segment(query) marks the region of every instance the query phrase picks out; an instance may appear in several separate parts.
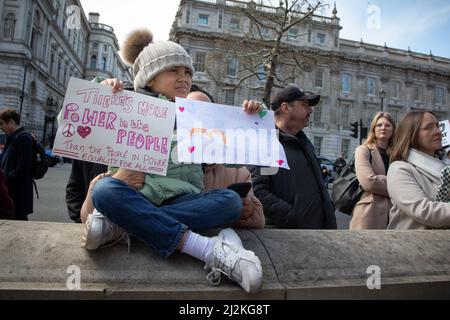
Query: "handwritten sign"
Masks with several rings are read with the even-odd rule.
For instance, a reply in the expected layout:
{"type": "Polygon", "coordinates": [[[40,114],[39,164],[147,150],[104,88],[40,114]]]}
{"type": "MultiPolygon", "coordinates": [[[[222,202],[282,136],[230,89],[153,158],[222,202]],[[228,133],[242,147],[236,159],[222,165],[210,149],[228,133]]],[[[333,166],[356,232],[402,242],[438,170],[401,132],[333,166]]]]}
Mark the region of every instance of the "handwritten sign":
{"type": "Polygon", "coordinates": [[[450,121],[448,120],[443,120],[445,121],[441,121],[439,124],[441,130],[442,138],[442,146],[445,147],[450,146],[450,121]]]}
{"type": "Polygon", "coordinates": [[[176,98],[178,153],[179,162],[198,163],[205,163],[255,165],[271,167],[278,167],[289,169],[289,167],[284,150],[279,141],[274,122],[274,112],[265,110],[256,115],[247,115],[242,108],[176,98]]]}
{"type": "Polygon", "coordinates": [[[58,117],[58,127],[53,152],[58,155],[70,158],[161,175],[166,175],[175,120],[175,105],[170,102],[129,91],[124,91],[112,94],[111,87],[74,78],[70,78],[63,106],[58,117]]]}

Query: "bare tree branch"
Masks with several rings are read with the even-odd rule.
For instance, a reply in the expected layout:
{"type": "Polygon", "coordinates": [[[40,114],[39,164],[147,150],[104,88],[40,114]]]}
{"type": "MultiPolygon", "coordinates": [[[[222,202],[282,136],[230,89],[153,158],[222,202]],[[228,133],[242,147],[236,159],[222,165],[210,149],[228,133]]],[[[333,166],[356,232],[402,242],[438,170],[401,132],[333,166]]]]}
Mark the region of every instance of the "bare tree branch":
{"type": "MultiPolygon", "coordinates": [[[[273,6],[272,1],[266,0],[272,7],[268,7],[264,4],[257,5],[256,10],[252,9],[239,8],[239,12],[250,21],[250,29],[238,35],[231,35],[220,43],[221,51],[216,51],[218,58],[223,60],[224,55],[231,54],[239,60],[238,70],[236,70],[236,82],[233,86],[235,90],[244,83],[246,87],[261,90],[260,84],[264,81],[264,102],[269,104],[272,88],[283,87],[288,83],[295,81],[295,70],[299,69],[309,71],[317,64],[317,55],[319,51],[309,47],[299,47],[285,41],[286,37],[296,39],[307,36],[309,32],[304,32],[296,34],[289,34],[289,30],[312,16],[322,6],[319,1],[309,0],[278,0],[279,5],[273,6]],[[252,78],[259,79],[259,81],[253,82],[252,78]],[[265,31],[270,29],[270,34],[265,31]],[[287,68],[280,69],[283,65],[287,68]],[[310,3],[314,1],[314,6],[310,3]]],[[[226,78],[226,58],[224,63],[213,66],[213,71],[208,64],[207,71],[213,81],[230,87],[230,83],[218,80],[226,78]]]]}
{"type": "Polygon", "coordinates": [[[246,80],[254,76],[253,74],[248,74],[250,75],[245,76],[242,78],[240,78],[236,85],[233,88],[232,86],[233,90],[235,90],[240,87],[241,84],[246,80]]]}
{"type": "Polygon", "coordinates": [[[320,5],[320,2],[318,2],[315,7],[309,10],[304,16],[300,18],[295,20],[283,28],[283,32],[285,32],[289,30],[291,28],[309,17],[314,14],[314,13],[320,5]]]}

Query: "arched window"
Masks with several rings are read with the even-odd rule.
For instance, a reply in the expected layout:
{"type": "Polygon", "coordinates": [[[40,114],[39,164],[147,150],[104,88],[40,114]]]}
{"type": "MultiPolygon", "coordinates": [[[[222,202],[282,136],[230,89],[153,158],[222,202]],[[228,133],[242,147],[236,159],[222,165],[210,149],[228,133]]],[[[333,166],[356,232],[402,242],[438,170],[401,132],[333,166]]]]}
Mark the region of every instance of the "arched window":
{"type": "Polygon", "coordinates": [[[5,19],[3,34],[4,38],[10,38],[12,41],[14,38],[15,30],[16,16],[12,13],[8,13],[5,19]]]}
{"type": "Polygon", "coordinates": [[[105,71],[106,71],[107,60],[104,56],[102,59],[102,70],[105,71]]]}
{"type": "Polygon", "coordinates": [[[96,69],[97,67],[97,57],[96,55],[92,55],[91,57],[90,64],[90,68],[92,69],[96,69]]]}

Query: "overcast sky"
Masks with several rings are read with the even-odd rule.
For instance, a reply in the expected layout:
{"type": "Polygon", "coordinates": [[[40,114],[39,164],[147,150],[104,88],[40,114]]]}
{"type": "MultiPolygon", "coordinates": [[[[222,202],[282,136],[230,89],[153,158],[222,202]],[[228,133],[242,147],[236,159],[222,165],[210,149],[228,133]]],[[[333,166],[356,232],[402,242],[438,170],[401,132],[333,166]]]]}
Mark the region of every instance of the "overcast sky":
{"type": "MultiPolygon", "coordinates": [[[[386,42],[387,46],[405,50],[409,47],[414,51],[428,54],[431,50],[434,55],[450,58],[450,1],[446,0],[380,0],[376,1],[352,0],[336,0],[338,13],[343,28],[340,33],[341,38],[359,41],[362,37],[364,42],[382,45],[386,42]]],[[[146,27],[153,31],[155,40],[167,40],[180,0],[160,0],[156,1],[144,0],[129,0],[125,1],[109,0],[80,0],[86,15],[90,12],[100,12],[100,21],[113,27],[120,44],[122,43],[128,32],[136,28],[146,27]]],[[[330,3],[330,7],[324,12],[330,17],[334,1],[322,1],[330,3]]]]}

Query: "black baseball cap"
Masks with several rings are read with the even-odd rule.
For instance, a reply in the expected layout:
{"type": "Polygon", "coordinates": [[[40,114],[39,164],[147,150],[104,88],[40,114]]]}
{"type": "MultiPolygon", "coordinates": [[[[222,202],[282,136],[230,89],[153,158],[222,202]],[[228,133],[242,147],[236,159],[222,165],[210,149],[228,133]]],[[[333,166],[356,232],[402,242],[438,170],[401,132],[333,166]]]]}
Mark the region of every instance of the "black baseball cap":
{"type": "Polygon", "coordinates": [[[320,100],[320,95],[316,95],[309,92],[305,92],[298,88],[299,87],[290,86],[285,88],[278,92],[272,100],[271,105],[274,111],[278,109],[281,105],[284,102],[288,103],[299,100],[304,100],[309,102],[309,106],[314,106],[318,104],[320,100]]]}

